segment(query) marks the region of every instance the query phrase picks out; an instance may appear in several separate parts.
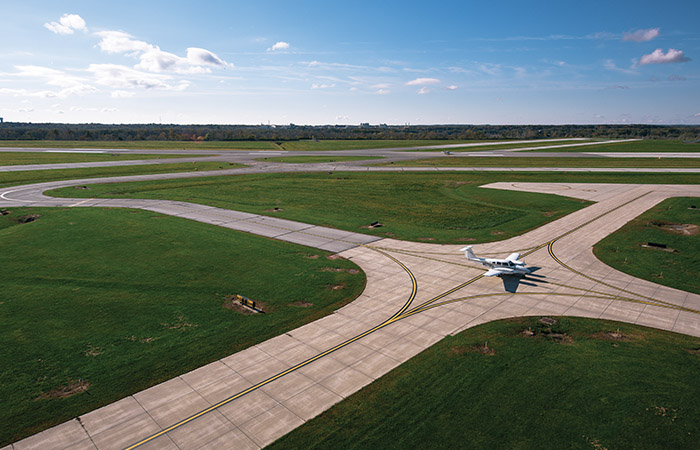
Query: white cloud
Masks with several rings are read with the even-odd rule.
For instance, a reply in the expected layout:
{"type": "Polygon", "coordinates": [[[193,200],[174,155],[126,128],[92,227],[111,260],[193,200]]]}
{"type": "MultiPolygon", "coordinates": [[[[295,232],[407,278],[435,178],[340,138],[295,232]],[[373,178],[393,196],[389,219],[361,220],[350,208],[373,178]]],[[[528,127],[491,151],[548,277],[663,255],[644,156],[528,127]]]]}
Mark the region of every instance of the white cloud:
{"type": "Polygon", "coordinates": [[[379,89],[374,93],[381,95],[386,95],[390,93],[390,91],[386,89],[379,89]]]}
{"type": "Polygon", "coordinates": [[[417,91],[419,95],[424,95],[430,93],[431,91],[430,89],[424,86],[417,91]]]}
{"type": "Polygon", "coordinates": [[[650,41],[659,36],[660,28],[652,28],[648,29],[642,29],[632,32],[627,32],[623,34],[622,41],[643,42],[650,41]]]}
{"type": "Polygon", "coordinates": [[[72,34],[77,30],[87,32],[86,23],[79,15],[73,14],[64,14],[59,20],[59,22],[44,23],[44,27],[57,34],[65,35],[72,34]]]}
{"type": "Polygon", "coordinates": [[[211,51],[205,49],[192,47],[188,48],[186,57],[181,57],[175,54],[161,50],[158,46],[143,41],[137,40],[127,33],[119,31],[104,31],[95,33],[102,40],[97,44],[101,50],[107,53],[120,53],[139,58],[140,62],[133,67],[137,69],[158,73],[163,72],[170,72],[184,74],[208,73],[212,71],[206,66],[231,67],[234,66],[224,61],[211,51]]]}
{"type": "Polygon", "coordinates": [[[639,62],[639,65],[655,64],[680,63],[690,61],[690,58],[687,58],[682,51],[671,48],[665,53],[659,48],[650,54],[642,56],[639,62]]]}
{"type": "Polygon", "coordinates": [[[440,80],[435,78],[417,78],[417,79],[410,81],[406,83],[407,86],[422,85],[440,84],[440,80]]]}
{"type": "Polygon", "coordinates": [[[62,71],[41,66],[27,65],[14,67],[19,71],[9,75],[25,78],[35,78],[43,81],[48,85],[61,87],[60,91],[40,91],[34,92],[26,91],[22,94],[18,91],[16,94],[30,96],[47,98],[52,97],[59,97],[64,98],[73,95],[81,95],[98,91],[98,89],[86,83],[86,79],[68,74],[62,71]]]}
{"type": "Polygon", "coordinates": [[[212,52],[205,49],[199,48],[191,47],[187,49],[187,58],[190,63],[194,65],[201,65],[224,66],[222,67],[228,66],[233,67],[233,64],[227,63],[221,59],[216,55],[212,52]]]}
{"type": "Polygon", "coordinates": [[[102,51],[109,53],[128,53],[146,51],[152,48],[153,46],[143,41],[132,39],[132,36],[127,33],[119,31],[101,31],[94,34],[101,38],[101,41],[97,44],[102,51]]]}
{"type": "Polygon", "coordinates": [[[312,84],[312,89],[327,89],[332,88],[336,86],[336,84],[321,84],[316,83],[312,84]]]}
{"type": "Polygon", "coordinates": [[[373,89],[387,89],[391,87],[391,85],[387,83],[381,83],[379,84],[375,84],[371,86],[369,86],[373,89]]]}
{"type": "Polygon", "coordinates": [[[119,89],[139,87],[147,89],[178,90],[182,90],[189,86],[189,82],[183,80],[175,84],[170,84],[171,76],[144,72],[126,66],[113,64],[91,64],[87,70],[93,74],[97,84],[119,89]]]}
{"type": "Polygon", "coordinates": [[[456,85],[451,85],[444,88],[447,90],[453,91],[458,89],[458,86],[456,85]]]}
{"type": "Polygon", "coordinates": [[[280,41],[275,43],[272,47],[268,48],[267,51],[271,51],[286,50],[290,48],[290,44],[286,42],[282,41],[280,41]]]}

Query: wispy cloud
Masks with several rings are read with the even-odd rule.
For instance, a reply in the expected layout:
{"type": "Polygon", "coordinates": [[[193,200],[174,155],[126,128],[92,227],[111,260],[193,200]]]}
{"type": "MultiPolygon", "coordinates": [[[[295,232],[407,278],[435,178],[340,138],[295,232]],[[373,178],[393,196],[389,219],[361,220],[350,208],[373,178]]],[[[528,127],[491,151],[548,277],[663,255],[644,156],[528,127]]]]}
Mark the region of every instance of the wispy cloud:
{"type": "Polygon", "coordinates": [[[418,94],[420,95],[424,95],[430,93],[431,91],[430,89],[424,86],[418,90],[418,94]]]}
{"type": "Polygon", "coordinates": [[[629,74],[637,74],[638,72],[633,69],[631,69],[619,67],[611,60],[606,60],[604,64],[604,66],[606,69],[622,73],[629,74]]]}
{"type": "Polygon", "coordinates": [[[74,14],[64,14],[59,20],[58,22],[53,22],[45,23],[44,27],[57,34],[66,35],[73,34],[76,30],[86,32],[87,30],[86,23],[81,16],[74,14]]]}
{"type": "Polygon", "coordinates": [[[408,86],[413,86],[428,85],[439,84],[441,80],[434,78],[418,78],[405,83],[408,86]]]}
{"type": "Polygon", "coordinates": [[[659,48],[650,54],[642,56],[639,62],[639,65],[657,64],[680,63],[690,61],[690,58],[686,57],[682,51],[671,48],[665,53],[659,48]]]}
{"type": "Polygon", "coordinates": [[[627,32],[623,34],[622,41],[641,42],[645,42],[650,41],[659,36],[660,32],[660,28],[651,28],[649,29],[643,29],[637,30],[633,32],[627,32]]]}

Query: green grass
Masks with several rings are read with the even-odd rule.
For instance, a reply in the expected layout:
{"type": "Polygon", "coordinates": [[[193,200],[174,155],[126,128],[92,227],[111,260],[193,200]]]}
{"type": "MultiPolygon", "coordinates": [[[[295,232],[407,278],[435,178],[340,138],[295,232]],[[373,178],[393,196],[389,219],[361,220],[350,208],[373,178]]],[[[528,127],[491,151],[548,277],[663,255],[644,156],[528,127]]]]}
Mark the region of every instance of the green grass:
{"type": "Polygon", "coordinates": [[[336,156],[338,157],[330,156],[291,156],[287,157],[280,157],[260,158],[255,161],[269,162],[288,163],[300,164],[323,163],[366,160],[383,159],[385,158],[378,156],[336,156]]]}
{"type": "Polygon", "coordinates": [[[204,161],[198,162],[163,164],[155,164],[128,166],[98,167],[91,168],[44,170],[5,172],[0,172],[0,187],[4,187],[49,181],[116,176],[151,174],[178,172],[183,172],[228,169],[244,167],[244,165],[232,163],[204,161]]]}
{"type": "Polygon", "coordinates": [[[535,317],[487,323],[445,339],[267,447],[271,449],[368,449],[460,448],[479,449],[698,449],[700,432],[700,384],[696,380],[700,369],[700,339],[627,324],[578,318],[562,318],[552,331],[567,333],[574,342],[564,345],[546,337],[547,330],[535,317]],[[605,333],[618,330],[628,338],[618,342],[604,339],[605,333]],[[488,355],[474,351],[474,347],[486,344],[496,353],[488,355]],[[538,333],[533,337],[526,337],[520,332],[529,327],[538,333]]]}
{"type": "Polygon", "coordinates": [[[426,167],[430,166],[441,167],[547,167],[570,168],[700,168],[700,158],[695,159],[681,158],[601,158],[591,157],[587,158],[571,157],[548,158],[543,157],[460,157],[443,157],[384,163],[372,164],[379,166],[409,166],[426,167]]]}
{"type": "MultiPolygon", "coordinates": [[[[537,140],[532,140],[534,141],[519,144],[511,143],[477,146],[458,148],[454,148],[446,149],[452,152],[467,152],[476,151],[497,150],[501,150],[519,148],[525,148],[546,146],[555,145],[561,145],[581,143],[585,142],[589,142],[592,140],[578,140],[574,141],[568,140],[541,142],[537,140]]],[[[418,151],[426,151],[441,152],[446,150],[444,149],[433,149],[431,150],[415,150],[418,151]]],[[[482,142],[486,143],[489,141],[472,141],[475,143],[482,142]]],[[[465,142],[469,144],[473,142],[465,142]]]]}
{"type": "Polygon", "coordinates": [[[381,236],[412,240],[425,240],[433,242],[458,243],[468,239],[479,241],[493,241],[520,234],[586,205],[583,201],[548,195],[485,189],[480,189],[478,185],[503,179],[497,175],[453,174],[335,173],[256,174],[222,178],[195,179],[90,186],[87,190],[66,189],[51,191],[48,195],[126,198],[151,198],[181,200],[283,218],[381,236]],[[384,225],[380,228],[368,229],[368,224],[378,220],[384,225]],[[281,211],[270,212],[275,207],[281,211]]]}
{"type": "Polygon", "coordinates": [[[671,198],[650,209],[598,243],[594,247],[594,254],[608,265],[633,276],[675,288],[700,294],[700,235],[684,235],[669,229],[667,225],[678,224],[688,224],[700,226],[700,198],[671,198]],[[644,248],[640,246],[649,242],[665,244],[677,252],[668,252],[652,248],[644,248]],[[689,208],[696,205],[696,209],[689,208]]]}
{"type": "Polygon", "coordinates": [[[365,283],[365,274],[330,271],[326,268],[358,269],[351,261],[326,259],[330,253],[199,223],[138,210],[81,208],[11,209],[11,215],[0,216],[0,265],[2,269],[0,317],[0,446],[74,417],[329,314],[361,293],[365,283]],[[222,307],[226,296],[238,293],[264,303],[267,314],[247,315],[222,307]],[[77,380],[90,382],[88,391],[65,398],[39,398],[43,395],[77,380]],[[17,218],[39,213],[38,220],[20,225],[17,218]],[[294,306],[299,301],[314,303],[311,307],[294,306]],[[341,290],[329,289],[335,285],[345,285],[341,290]]]}
{"type": "Polygon", "coordinates": [[[478,188],[483,184],[502,181],[521,182],[664,183],[691,184],[700,182],[698,174],[564,173],[360,173],[335,172],[325,173],[262,174],[118,184],[96,185],[87,190],[66,189],[50,191],[49,195],[70,197],[143,198],[181,200],[278,217],[386,237],[440,243],[459,243],[472,239],[477,242],[500,240],[525,232],[587,205],[585,201],[549,195],[478,188]],[[385,225],[371,230],[364,227],[376,220],[385,225]],[[276,207],[282,211],[269,212],[276,207]]]}
{"type": "Polygon", "coordinates": [[[298,141],[286,141],[281,143],[281,147],[285,150],[296,151],[311,151],[316,150],[321,151],[344,150],[371,149],[398,148],[450,144],[467,143],[488,142],[486,141],[436,140],[320,140],[316,141],[310,140],[302,140],[298,141]]]}
{"type": "Polygon", "coordinates": [[[0,166],[34,164],[45,164],[64,163],[87,162],[117,161],[134,160],[165,159],[176,158],[186,158],[188,155],[179,155],[117,154],[99,154],[77,153],[61,153],[39,152],[0,152],[0,166]]]}
{"type": "Polygon", "coordinates": [[[700,143],[687,143],[677,140],[642,140],[638,141],[585,146],[543,150],[536,151],[559,152],[696,152],[700,151],[700,143]]]}
{"type": "Polygon", "coordinates": [[[186,149],[191,150],[208,149],[223,150],[246,150],[250,149],[271,150],[278,150],[281,148],[273,142],[267,141],[74,141],[52,140],[0,140],[0,147],[27,148],[71,148],[120,149],[186,149]]]}

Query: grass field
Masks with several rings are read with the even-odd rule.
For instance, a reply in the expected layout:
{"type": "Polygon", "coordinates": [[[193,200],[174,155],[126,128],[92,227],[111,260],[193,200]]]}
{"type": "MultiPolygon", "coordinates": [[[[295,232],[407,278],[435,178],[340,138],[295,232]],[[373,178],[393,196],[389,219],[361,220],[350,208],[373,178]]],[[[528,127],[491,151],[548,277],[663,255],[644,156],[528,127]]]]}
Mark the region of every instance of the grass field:
{"type": "Polygon", "coordinates": [[[700,151],[700,143],[686,143],[682,141],[674,140],[642,140],[638,141],[596,145],[543,150],[536,151],[561,152],[696,152],[700,151]]]}
{"type": "Polygon", "coordinates": [[[268,449],[368,449],[460,448],[481,449],[697,449],[700,430],[700,384],[696,382],[700,367],[700,339],[621,323],[575,318],[562,318],[551,328],[544,326],[534,317],[488,323],[446,338],[271,445],[268,449]],[[550,337],[552,332],[565,334],[563,342],[550,337]],[[526,336],[521,332],[529,328],[535,336],[526,336]]]}
{"type": "Polygon", "coordinates": [[[509,157],[443,157],[385,163],[371,164],[379,166],[454,167],[547,167],[570,168],[700,168],[700,158],[665,158],[661,159],[655,158],[600,158],[592,157],[588,158],[570,157],[551,158],[543,157],[509,157]]]}
{"type": "Polygon", "coordinates": [[[50,191],[49,195],[65,196],[159,198],[187,201],[283,218],[381,236],[436,242],[457,243],[465,240],[490,241],[503,239],[537,227],[586,205],[583,201],[547,195],[477,188],[482,184],[503,179],[497,175],[463,174],[335,173],[256,174],[222,178],[197,179],[102,185],[95,185],[86,190],[67,189],[50,191]],[[377,220],[383,224],[381,228],[368,229],[369,224],[377,220]],[[280,208],[275,213],[269,211],[274,208],[280,208]]]}
{"type": "Polygon", "coordinates": [[[484,189],[477,186],[497,181],[530,182],[665,183],[689,184],[700,183],[697,174],[562,173],[361,173],[336,172],[330,173],[263,174],[121,184],[95,185],[86,190],[67,189],[50,191],[49,195],[63,196],[167,199],[187,201],[283,218],[381,236],[438,243],[484,242],[504,239],[530,230],[586,205],[584,201],[541,194],[484,189]],[[367,229],[368,225],[375,221],[382,223],[381,228],[367,229]],[[282,210],[270,213],[276,207],[282,210]]]}
{"type": "Polygon", "coordinates": [[[467,143],[477,143],[486,141],[436,140],[319,140],[315,141],[311,140],[302,140],[298,141],[286,141],[281,143],[281,147],[285,150],[296,151],[312,151],[316,150],[321,151],[344,150],[371,149],[398,148],[450,144],[467,143]]]}
{"type": "Polygon", "coordinates": [[[605,238],[594,246],[594,254],[605,263],[625,273],[671,287],[700,294],[700,218],[700,198],[672,198],[666,200],[625,225],[621,229],[605,238]],[[649,242],[664,244],[676,251],[665,251],[654,248],[642,248],[649,242]],[[673,228],[674,225],[691,225],[688,227],[673,228]]]}
{"type": "Polygon", "coordinates": [[[71,163],[80,162],[91,162],[114,161],[161,159],[182,158],[186,158],[188,155],[149,155],[145,154],[141,155],[107,154],[69,153],[31,152],[0,152],[0,166],[14,165],[37,164],[71,163]]]}
{"type": "Polygon", "coordinates": [[[228,169],[244,167],[244,165],[232,163],[204,161],[200,162],[122,166],[69,169],[41,170],[8,172],[0,172],[0,187],[5,187],[17,185],[50,181],[101,177],[181,172],[228,169]]]}
{"type": "Polygon", "coordinates": [[[0,265],[3,269],[0,314],[0,446],[66,420],[324,316],[358,296],[365,285],[365,276],[351,261],[326,259],[329,253],[178,218],[138,210],[79,208],[45,208],[29,209],[11,208],[11,213],[0,217],[0,265]],[[264,303],[266,314],[248,315],[224,307],[225,297],[238,293],[264,303]],[[79,390],[83,383],[90,383],[86,391],[62,398],[61,388],[79,390]],[[19,223],[32,215],[38,216],[32,223],[19,223]]]}
{"type": "MultiPolygon", "coordinates": [[[[508,143],[473,146],[460,148],[450,148],[449,151],[454,152],[466,152],[492,150],[501,150],[519,148],[526,148],[547,146],[554,145],[561,145],[581,143],[593,141],[591,140],[579,140],[573,141],[569,140],[553,141],[543,142],[536,140],[523,143],[508,143]]],[[[434,149],[430,150],[415,150],[418,151],[426,151],[441,152],[445,149],[434,149]]],[[[474,141],[466,143],[475,143],[482,142],[486,143],[489,141],[474,141]]]]}
{"type": "Polygon", "coordinates": [[[280,157],[260,158],[255,161],[269,162],[288,163],[301,164],[322,163],[367,160],[383,159],[383,157],[375,156],[339,156],[335,157],[331,156],[290,156],[288,157],[280,157]]]}
{"type": "Polygon", "coordinates": [[[0,147],[25,148],[41,148],[112,149],[179,149],[198,150],[202,149],[225,150],[277,150],[281,148],[273,142],[267,141],[65,141],[59,140],[55,141],[49,140],[0,140],[0,147]]]}

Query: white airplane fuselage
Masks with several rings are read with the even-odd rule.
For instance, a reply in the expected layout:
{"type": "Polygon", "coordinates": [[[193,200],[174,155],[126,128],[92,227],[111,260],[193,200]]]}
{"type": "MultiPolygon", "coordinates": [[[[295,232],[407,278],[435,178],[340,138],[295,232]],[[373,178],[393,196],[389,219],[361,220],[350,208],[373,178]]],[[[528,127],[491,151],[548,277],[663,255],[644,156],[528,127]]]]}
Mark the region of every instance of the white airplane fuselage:
{"type": "Polygon", "coordinates": [[[465,256],[467,260],[477,263],[489,268],[489,269],[483,276],[502,276],[507,275],[520,276],[524,276],[531,273],[530,269],[526,268],[524,262],[519,260],[520,254],[518,253],[513,253],[504,259],[484,258],[477,257],[473,252],[472,247],[468,246],[459,250],[465,252],[465,256]]]}

